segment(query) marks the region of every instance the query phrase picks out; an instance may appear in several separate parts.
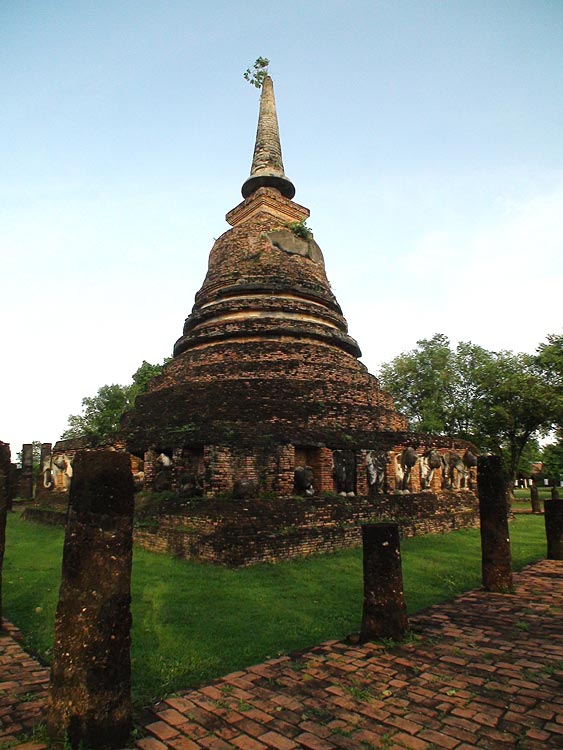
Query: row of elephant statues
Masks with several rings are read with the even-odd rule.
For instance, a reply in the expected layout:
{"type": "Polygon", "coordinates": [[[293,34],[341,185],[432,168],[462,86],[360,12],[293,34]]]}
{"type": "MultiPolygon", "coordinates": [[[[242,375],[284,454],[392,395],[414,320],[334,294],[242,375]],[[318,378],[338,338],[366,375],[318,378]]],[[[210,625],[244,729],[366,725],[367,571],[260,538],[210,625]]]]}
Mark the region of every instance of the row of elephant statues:
{"type": "MultiPolygon", "coordinates": [[[[429,491],[432,487],[433,479],[437,471],[441,470],[441,488],[457,490],[471,487],[471,469],[477,466],[477,456],[468,449],[462,454],[456,451],[440,451],[432,447],[419,454],[413,447],[407,447],[399,452],[391,452],[383,450],[370,450],[365,453],[365,469],[370,493],[376,494],[385,492],[390,490],[389,472],[395,473],[394,490],[398,492],[409,492],[414,469],[419,466],[421,491],[429,491]]],[[[333,476],[336,492],[343,496],[355,496],[357,474],[357,460],[355,452],[347,450],[335,450],[333,454],[333,476]]],[[[297,494],[314,495],[314,470],[308,466],[297,466],[294,473],[294,490],[297,494]]]]}
{"type": "MultiPolygon", "coordinates": [[[[409,492],[414,470],[419,467],[420,490],[425,491],[432,489],[434,475],[440,470],[440,485],[442,489],[458,490],[471,487],[471,469],[477,466],[477,457],[469,448],[464,453],[453,450],[441,451],[433,447],[420,453],[410,446],[399,451],[371,450],[365,452],[365,474],[370,493],[375,494],[391,491],[409,492]]],[[[356,491],[358,464],[356,452],[349,450],[334,450],[333,455],[333,478],[336,492],[341,495],[355,496],[356,491]]],[[[57,454],[44,459],[42,467],[43,487],[48,489],[68,490],[72,476],[72,455],[57,454]]],[[[157,469],[153,483],[156,490],[170,489],[172,484],[172,458],[162,453],[153,457],[157,469]]],[[[310,466],[297,466],[294,471],[294,493],[304,495],[315,495],[314,472],[310,466]]],[[[184,493],[198,495],[203,493],[203,489],[188,471],[179,478],[184,493]]],[[[241,480],[235,483],[234,497],[250,496],[249,492],[255,491],[254,483],[241,480]]],[[[138,489],[142,489],[145,473],[141,470],[133,474],[138,489]]]]}

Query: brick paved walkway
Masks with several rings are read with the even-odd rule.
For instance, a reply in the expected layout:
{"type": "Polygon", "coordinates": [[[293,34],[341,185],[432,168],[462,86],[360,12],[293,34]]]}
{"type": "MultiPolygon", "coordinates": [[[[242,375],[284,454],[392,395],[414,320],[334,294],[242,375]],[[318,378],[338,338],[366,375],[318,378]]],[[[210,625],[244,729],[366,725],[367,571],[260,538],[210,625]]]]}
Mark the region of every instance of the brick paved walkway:
{"type": "MultiPolygon", "coordinates": [[[[499,595],[473,591],[412,618],[413,638],[401,645],[386,650],[380,645],[353,646],[342,642],[328,642],[291,657],[276,659],[227,676],[207,686],[170,698],[152,709],[153,714],[145,728],[147,736],[137,742],[139,750],[294,750],[364,750],[543,750],[547,748],[563,748],[563,562],[540,561],[515,576],[515,595],[499,595]]],[[[17,630],[6,624],[0,635],[0,748],[14,742],[17,734],[28,732],[42,717],[49,673],[19,647],[17,630]]],[[[18,746],[21,750],[40,750],[44,745],[32,741],[18,746]]]]}
{"type": "MultiPolygon", "coordinates": [[[[41,720],[46,703],[49,669],[42,666],[25,652],[20,645],[21,636],[17,628],[4,620],[0,633],[0,748],[13,747],[17,737],[32,733],[33,729],[41,720]]],[[[38,750],[45,746],[40,743],[29,742],[15,747],[38,750]]]]}
{"type": "Polygon", "coordinates": [[[563,747],[563,562],[541,561],[514,575],[515,594],[501,595],[472,591],[457,598],[454,602],[438,605],[411,619],[414,636],[410,641],[386,651],[381,645],[354,646],[340,642],[327,642],[295,656],[276,659],[227,676],[203,688],[171,697],[154,707],[146,737],[136,742],[139,750],[292,750],[299,747],[309,750],[477,750],[542,750],[563,747]]]}

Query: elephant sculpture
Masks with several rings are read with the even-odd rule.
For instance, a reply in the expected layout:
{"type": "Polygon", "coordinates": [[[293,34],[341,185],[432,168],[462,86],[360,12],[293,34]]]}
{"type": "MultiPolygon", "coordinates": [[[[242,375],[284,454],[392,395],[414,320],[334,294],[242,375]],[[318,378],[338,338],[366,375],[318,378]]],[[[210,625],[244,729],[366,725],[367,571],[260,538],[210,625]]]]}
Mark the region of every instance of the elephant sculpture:
{"type": "MultiPolygon", "coordinates": [[[[446,452],[442,458],[445,467],[444,476],[443,488],[448,489],[458,490],[466,485],[469,474],[469,468],[466,464],[464,459],[456,452],[446,452]]],[[[472,457],[474,455],[467,451],[472,457]]]]}
{"type": "Polygon", "coordinates": [[[239,479],[234,482],[233,491],[233,498],[241,500],[244,499],[256,498],[258,494],[258,486],[255,480],[239,479]]]}
{"type": "Polygon", "coordinates": [[[441,468],[442,464],[442,458],[440,453],[436,448],[431,448],[425,452],[421,458],[421,484],[422,490],[430,490],[432,481],[435,473],[437,469],[441,468]]]}
{"type": "Polygon", "coordinates": [[[310,496],[314,495],[314,488],[313,481],[314,477],[312,468],[308,466],[297,466],[294,471],[294,493],[298,495],[303,495],[310,496]]]}
{"type": "Polygon", "coordinates": [[[41,465],[41,472],[43,479],[43,487],[46,489],[52,489],[54,484],[53,479],[53,475],[51,465],[51,457],[52,456],[48,455],[43,458],[41,465]]]}
{"type": "Polygon", "coordinates": [[[69,490],[73,472],[72,463],[72,459],[65,454],[60,454],[52,458],[52,477],[55,487],[58,487],[64,491],[69,490]]]}
{"type": "Polygon", "coordinates": [[[355,496],[356,472],[356,458],[354,452],[349,450],[335,450],[333,453],[333,476],[336,486],[337,493],[342,496],[355,496]]]}
{"type": "Polygon", "coordinates": [[[407,447],[401,452],[397,458],[397,489],[401,492],[407,492],[412,471],[418,460],[418,455],[412,447],[407,447]]]}
{"type": "Polygon", "coordinates": [[[385,473],[387,462],[387,453],[382,450],[371,450],[366,453],[366,460],[365,458],[367,476],[370,493],[381,493],[385,491],[385,473]]]}

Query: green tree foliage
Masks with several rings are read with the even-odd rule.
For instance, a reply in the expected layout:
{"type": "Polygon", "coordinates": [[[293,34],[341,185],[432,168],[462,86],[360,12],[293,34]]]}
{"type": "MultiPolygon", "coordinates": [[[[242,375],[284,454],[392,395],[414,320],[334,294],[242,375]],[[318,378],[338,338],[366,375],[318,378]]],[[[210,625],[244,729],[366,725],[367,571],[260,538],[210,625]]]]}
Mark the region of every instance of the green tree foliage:
{"type": "Polygon", "coordinates": [[[383,388],[392,394],[398,409],[408,416],[413,431],[455,435],[473,441],[480,449],[492,451],[502,456],[507,471],[511,477],[515,477],[523,452],[531,438],[547,433],[552,427],[558,399],[557,389],[548,381],[538,365],[537,357],[526,354],[515,354],[509,351],[492,352],[469,342],[461,342],[454,351],[447,337],[442,334],[437,334],[431,338],[418,341],[416,349],[403,354],[381,367],[380,378],[383,388]]]}
{"type": "Polygon", "coordinates": [[[542,464],[542,474],[549,479],[551,483],[558,485],[563,478],[563,439],[556,443],[552,443],[544,446],[541,456],[542,464]]]}
{"type": "Polygon", "coordinates": [[[555,420],[561,439],[563,439],[563,334],[551,334],[546,337],[547,341],[538,347],[537,358],[538,366],[544,375],[547,381],[555,391],[556,395],[556,402],[554,406],[555,412],[555,420]]]}
{"type": "Polygon", "coordinates": [[[243,75],[245,79],[252,85],[259,89],[263,84],[265,78],[268,74],[269,59],[260,56],[255,62],[252,69],[248,68],[243,75]]]}
{"type": "Polygon", "coordinates": [[[416,349],[403,353],[390,362],[383,365],[379,375],[383,388],[392,394],[397,408],[408,417],[411,427],[414,431],[438,434],[452,434],[468,437],[473,433],[473,414],[475,402],[480,398],[480,384],[470,376],[486,358],[487,351],[470,343],[460,343],[456,351],[452,351],[449,340],[445,335],[437,333],[430,339],[418,340],[416,349]]]}
{"type": "Polygon", "coordinates": [[[61,434],[63,439],[86,436],[92,443],[97,444],[113,440],[119,431],[121,417],[125,412],[133,407],[136,397],[147,390],[150,379],[160,374],[167,360],[161,365],[154,365],[144,361],[133,375],[131,384],[125,386],[117,384],[105,385],[100,388],[95,396],[82,398],[82,413],[78,415],[70,415],[68,419],[68,428],[61,434]]]}

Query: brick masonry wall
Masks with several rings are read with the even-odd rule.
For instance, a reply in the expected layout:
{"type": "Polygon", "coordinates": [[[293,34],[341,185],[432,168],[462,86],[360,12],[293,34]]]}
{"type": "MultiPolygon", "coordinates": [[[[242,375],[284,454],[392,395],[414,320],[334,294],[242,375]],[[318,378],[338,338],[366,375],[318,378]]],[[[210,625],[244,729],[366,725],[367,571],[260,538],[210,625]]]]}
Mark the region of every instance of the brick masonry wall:
{"type": "MultiPolygon", "coordinates": [[[[392,520],[399,523],[402,536],[446,533],[453,530],[479,527],[478,501],[474,493],[466,491],[442,491],[395,495],[384,494],[372,497],[320,498],[269,500],[201,500],[188,510],[175,513],[168,512],[138,519],[135,524],[134,539],[141,547],[154,552],[233,566],[244,566],[262,562],[274,562],[356,546],[361,543],[361,523],[392,520]]],[[[64,526],[67,511],[34,507],[28,507],[24,512],[24,519],[49,525],[64,526]]]]}
{"type": "Polygon", "coordinates": [[[234,566],[243,566],[263,562],[272,562],[355,546],[361,543],[361,523],[390,520],[398,521],[403,536],[444,533],[454,529],[478,527],[478,504],[476,496],[470,491],[393,495],[379,495],[371,498],[361,497],[307,499],[224,501],[203,500],[192,512],[175,515],[162,515],[144,520],[135,528],[135,542],[152,551],[234,566]]]}
{"type": "Polygon", "coordinates": [[[359,431],[406,430],[406,419],[395,411],[392,399],[358,359],[360,351],[356,342],[348,335],[347,324],[326,277],[322,253],[314,240],[299,239],[284,227],[284,216],[297,209],[300,216],[303,211],[273,188],[261,188],[236,210],[240,215],[231,228],[216,241],[210,255],[207,275],[175,348],[175,358],[165,366],[162,375],[152,380],[148,392],[138,397],[133,411],[123,419],[124,433],[130,451],[139,455],[152,446],[171,455],[174,449],[197,444],[260,445],[269,440],[278,444],[328,445],[344,437],[353,440],[359,431]]]}

